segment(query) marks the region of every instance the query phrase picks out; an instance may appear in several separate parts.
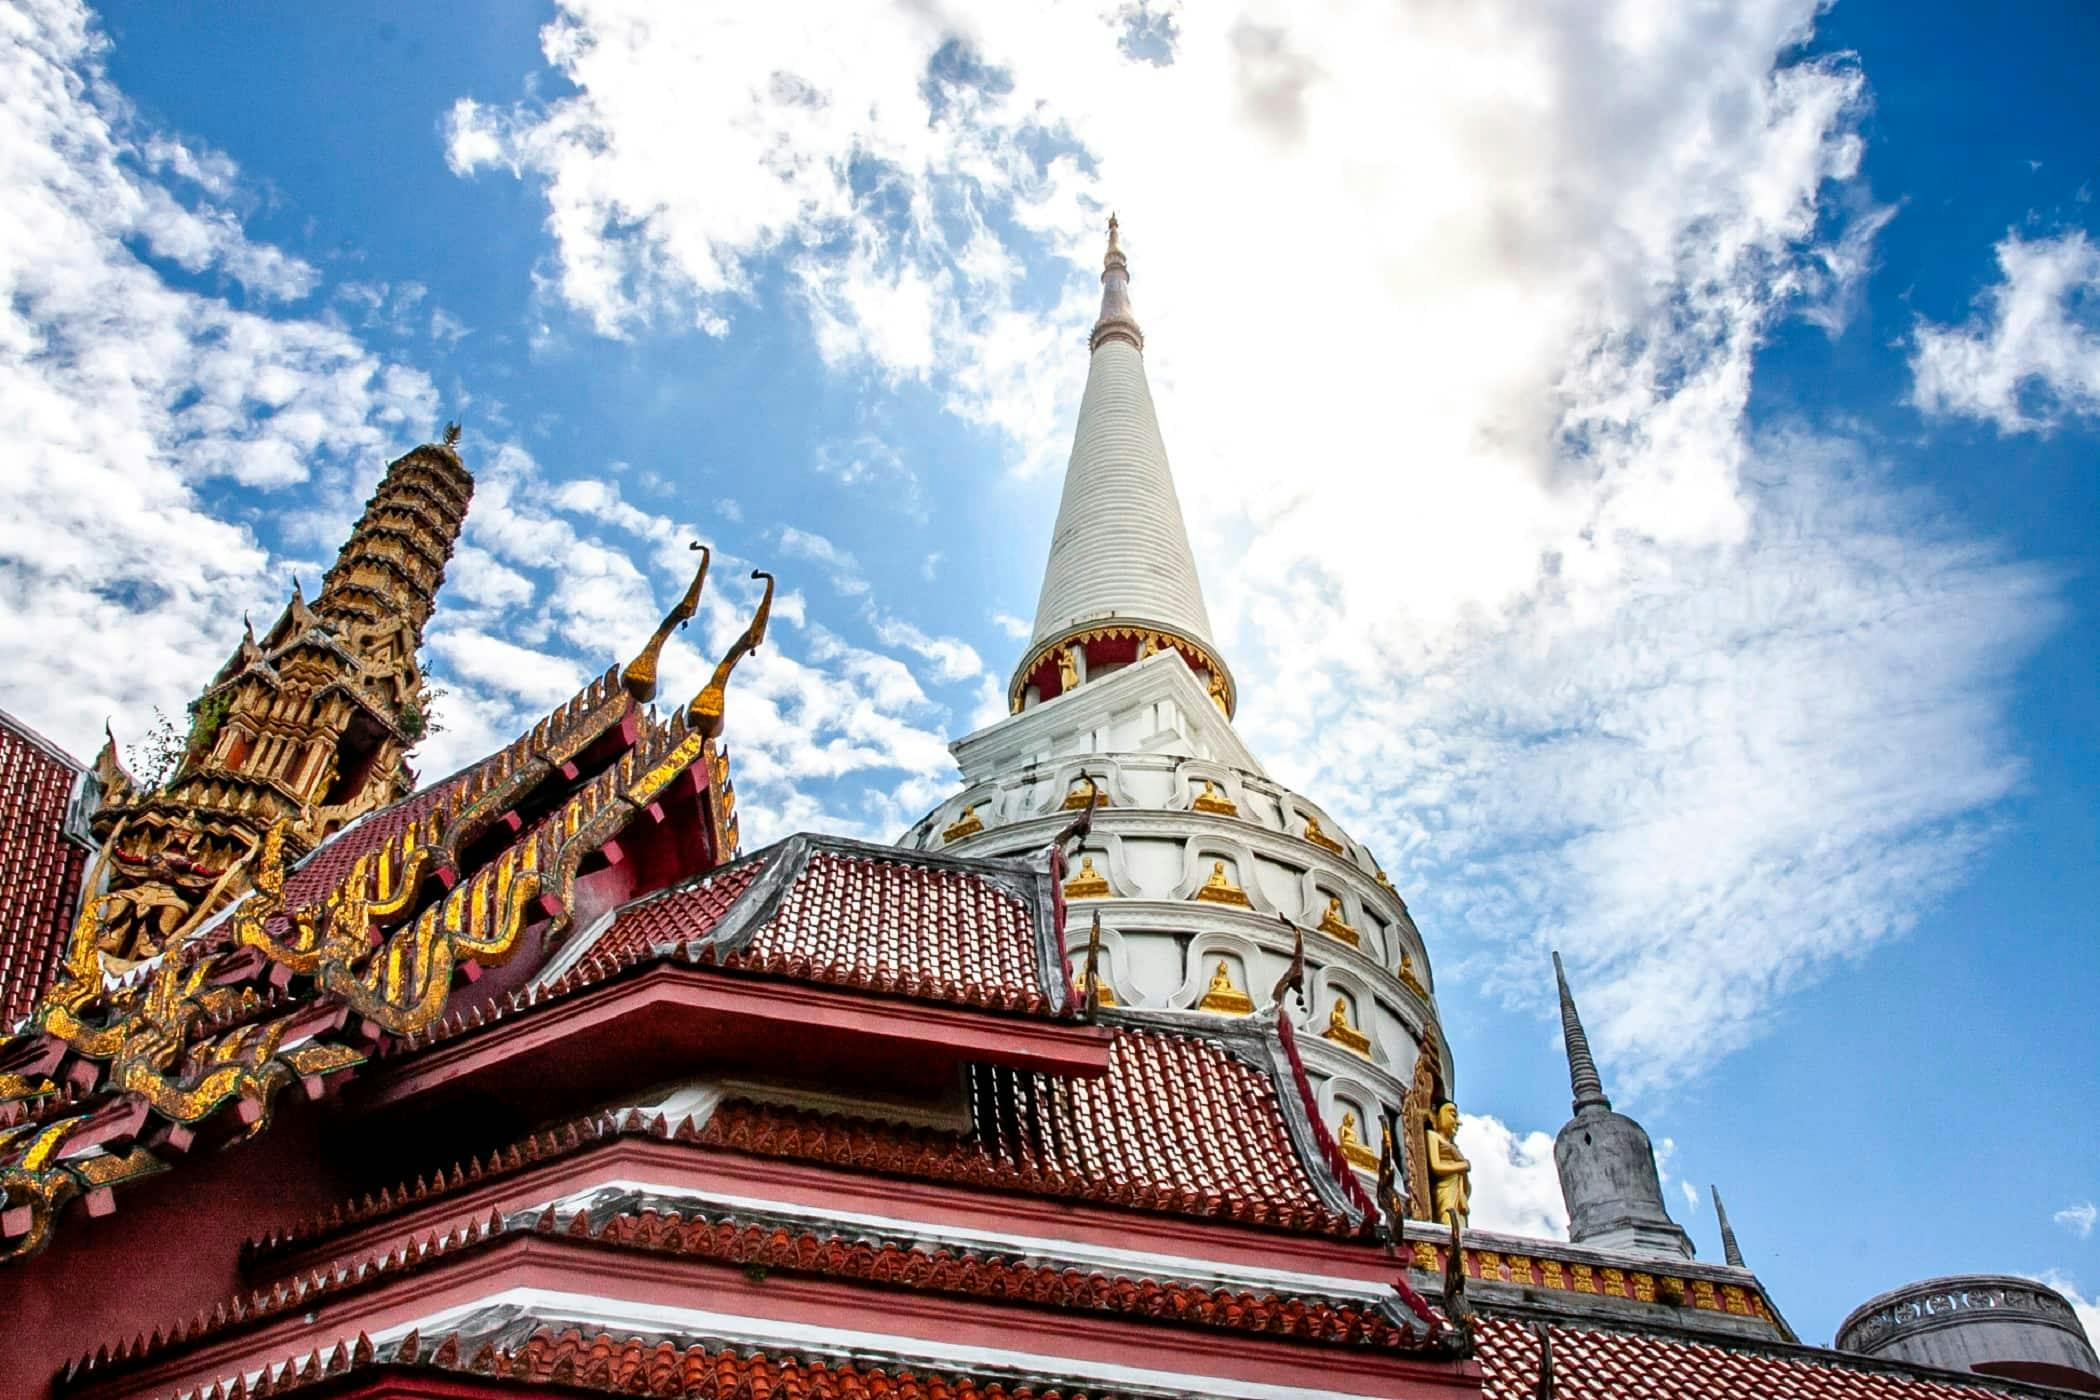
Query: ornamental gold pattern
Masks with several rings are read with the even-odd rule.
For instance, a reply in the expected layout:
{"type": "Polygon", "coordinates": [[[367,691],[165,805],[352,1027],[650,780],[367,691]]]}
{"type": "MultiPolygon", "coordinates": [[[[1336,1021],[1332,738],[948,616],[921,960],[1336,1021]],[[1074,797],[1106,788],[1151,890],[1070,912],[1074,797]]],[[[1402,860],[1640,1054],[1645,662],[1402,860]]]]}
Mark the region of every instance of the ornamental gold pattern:
{"type": "MultiPolygon", "coordinates": [[[[1136,641],[1140,660],[1164,649],[1179,652],[1192,669],[1206,677],[1207,692],[1229,719],[1236,709],[1236,696],[1223,667],[1205,646],[1184,635],[1161,629],[1121,625],[1091,627],[1061,634],[1033,647],[1016,670],[1009,694],[1010,711],[1018,714],[1023,707],[1028,682],[1047,661],[1060,657],[1060,673],[1073,664],[1062,658],[1067,649],[1083,650],[1090,644],[1105,641],[1136,641]]],[[[1078,683],[1075,667],[1071,670],[1074,685],[1078,683]]]]}
{"type": "Polygon", "coordinates": [[[27,1033],[4,1046],[9,1063],[30,1068],[0,1080],[0,1260],[34,1253],[47,1242],[57,1213],[73,1198],[166,1168],[165,1160],[141,1145],[114,1152],[102,1146],[110,1119],[155,1116],[185,1130],[236,1104],[249,1135],[266,1129],[278,1094],[295,1082],[318,1094],[325,1077],[365,1062],[383,1034],[408,1035],[435,1025],[465,964],[499,967],[522,951],[528,930],[543,927],[542,945],[560,936],[573,919],[575,885],[582,863],[648,811],[691,769],[701,774],[717,863],[737,854],[727,762],[714,744],[728,670],[763,635],[765,604],[708,684],[713,703],[695,719],[698,700],[664,720],[641,707],[617,668],[610,669],[504,749],[444,789],[325,889],[296,904],[288,892],[287,863],[297,845],[293,820],[282,816],[267,829],[251,857],[252,888],[226,922],[172,944],[145,967],[112,978],[104,925],[117,895],[89,900],[71,938],[65,971],[33,1013],[27,1033]],[[461,858],[524,798],[552,782],[559,799],[521,833],[470,869],[461,858]],[[269,989],[310,978],[310,995],[288,1006],[269,989]],[[618,753],[586,777],[577,759],[611,745],[618,753]],[[60,1079],[81,1095],[101,1090],[93,1104],[57,1098],[60,1079]]]}

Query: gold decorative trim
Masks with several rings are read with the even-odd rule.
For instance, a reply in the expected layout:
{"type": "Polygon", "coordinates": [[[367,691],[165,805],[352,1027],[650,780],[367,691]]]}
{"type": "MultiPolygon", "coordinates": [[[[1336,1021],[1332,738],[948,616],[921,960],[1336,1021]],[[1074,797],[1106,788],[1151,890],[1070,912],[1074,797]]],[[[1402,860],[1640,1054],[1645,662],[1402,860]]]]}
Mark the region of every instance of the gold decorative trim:
{"type": "Polygon", "coordinates": [[[1065,884],[1064,893],[1068,900],[1110,897],[1113,893],[1109,881],[1095,868],[1093,855],[1083,855],[1080,868],[1065,884]]]}
{"type": "Polygon", "coordinates": [[[1225,873],[1225,861],[1215,860],[1212,873],[1192,897],[1195,901],[1240,907],[1251,907],[1251,902],[1245,891],[1235,884],[1225,873]]]}
{"type": "Polygon", "coordinates": [[[1250,997],[1236,986],[1232,979],[1229,961],[1221,956],[1217,962],[1205,994],[1197,1004],[1197,1010],[1234,1015],[1246,1015],[1253,1011],[1254,1005],[1250,997]]]}
{"type": "Polygon", "coordinates": [[[1347,998],[1337,997],[1326,1028],[1321,1033],[1322,1037],[1345,1047],[1367,1059],[1371,1057],[1371,1042],[1369,1036],[1350,1023],[1347,998]]]}
{"type": "Polygon", "coordinates": [[[985,830],[985,826],[977,814],[978,808],[984,804],[980,802],[969,805],[957,820],[942,830],[941,836],[944,843],[952,842],[985,830]]]}
{"type": "Polygon", "coordinates": [[[1195,671],[1206,672],[1212,679],[1207,683],[1209,692],[1228,718],[1236,711],[1237,693],[1223,666],[1208,648],[1186,636],[1168,630],[1127,625],[1108,625],[1085,628],[1055,637],[1032,648],[1015,671],[1009,687],[1009,702],[1012,713],[1019,713],[1023,707],[1028,679],[1053,655],[1069,647],[1083,648],[1097,640],[1138,640],[1140,661],[1154,652],[1171,648],[1182,653],[1195,671]]]}
{"type": "Polygon", "coordinates": [[[1317,930],[1355,947],[1361,947],[1361,934],[1356,928],[1348,924],[1342,915],[1342,900],[1338,897],[1330,897],[1326,908],[1317,926],[1317,930]]]}
{"type": "Polygon", "coordinates": [[[1202,791],[1192,800],[1191,807],[1193,811],[1226,816],[1238,816],[1238,807],[1229,797],[1218,794],[1211,779],[1204,779],[1202,791]]]}

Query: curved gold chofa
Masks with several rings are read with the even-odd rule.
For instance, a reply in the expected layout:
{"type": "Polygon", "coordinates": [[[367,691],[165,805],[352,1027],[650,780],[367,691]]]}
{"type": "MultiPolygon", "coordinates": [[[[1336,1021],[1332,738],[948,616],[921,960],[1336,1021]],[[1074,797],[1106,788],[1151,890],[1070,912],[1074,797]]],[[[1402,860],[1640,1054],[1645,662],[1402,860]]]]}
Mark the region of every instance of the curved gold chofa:
{"type": "Polygon", "coordinates": [[[621,673],[621,685],[638,703],[646,703],[654,699],[657,690],[660,653],[671,633],[684,626],[695,615],[711,558],[711,549],[695,540],[689,547],[701,554],[698,568],[684,595],[665,617],[643,648],[621,673]]]}
{"type": "Polygon", "coordinates": [[[704,738],[711,740],[719,736],[723,728],[727,684],[730,674],[741,659],[762,645],[775,591],[774,575],[755,569],[751,577],[765,580],[764,594],[753,620],[722,657],[708,683],[691,701],[686,710],[687,723],[704,738]]]}

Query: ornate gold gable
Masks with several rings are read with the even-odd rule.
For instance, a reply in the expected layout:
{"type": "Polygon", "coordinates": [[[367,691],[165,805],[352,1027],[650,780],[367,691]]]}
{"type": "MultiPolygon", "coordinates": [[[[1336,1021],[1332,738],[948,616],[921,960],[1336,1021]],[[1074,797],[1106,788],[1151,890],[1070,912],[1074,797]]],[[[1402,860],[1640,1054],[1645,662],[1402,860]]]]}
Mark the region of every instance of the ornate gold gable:
{"type": "Polygon", "coordinates": [[[717,749],[729,671],[762,640],[774,589],[769,576],[757,616],[719,664],[705,689],[667,721],[643,707],[655,690],[655,655],[669,631],[693,615],[706,565],[635,663],[606,673],[461,779],[317,896],[296,905],[286,892],[290,821],[271,825],[253,861],[254,887],[223,931],[192,934],[165,947],[145,976],[109,983],[104,923],[117,896],[91,900],[73,934],[63,975],[38,1006],[28,1033],[0,1046],[0,1161],[0,1259],[34,1252],[47,1241],[56,1212],[71,1198],[166,1167],[163,1158],[144,1146],[95,1151],[111,1115],[155,1116],[180,1130],[159,1140],[184,1144],[190,1128],[235,1105],[250,1134],[266,1128],[277,1094],[294,1081],[318,1089],[321,1078],[366,1060],[380,1034],[413,1034],[437,1022],[463,965],[501,966],[525,948],[527,931],[540,928],[539,947],[568,929],[580,867],[692,770],[704,775],[703,809],[713,864],[734,857],[736,836],[726,761],[717,749]],[[512,816],[522,799],[552,787],[558,799],[527,831],[485,855],[481,837],[512,816]],[[293,975],[312,988],[290,1004],[277,992],[293,975]]]}

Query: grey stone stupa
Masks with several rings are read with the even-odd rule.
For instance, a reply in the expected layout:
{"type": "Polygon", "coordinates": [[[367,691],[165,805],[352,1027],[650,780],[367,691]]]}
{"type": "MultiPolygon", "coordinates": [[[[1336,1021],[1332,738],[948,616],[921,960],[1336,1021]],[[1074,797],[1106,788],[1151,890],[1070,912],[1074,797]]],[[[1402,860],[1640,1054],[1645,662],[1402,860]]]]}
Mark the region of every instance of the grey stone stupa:
{"type": "Polygon", "coordinates": [[[1661,1258],[1690,1259],[1694,1252],[1688,1236],[1671,1218],[1665,1206],[1650,1138],[1636,1121],[1612,1110],[1581,1025],[1558,952],[1553,957],[1573,1095],[1573,1116],[1556,1137],[1555,1162],[1570,1221],[1569,1235],[1571,1242],[1661,1258]]]}

